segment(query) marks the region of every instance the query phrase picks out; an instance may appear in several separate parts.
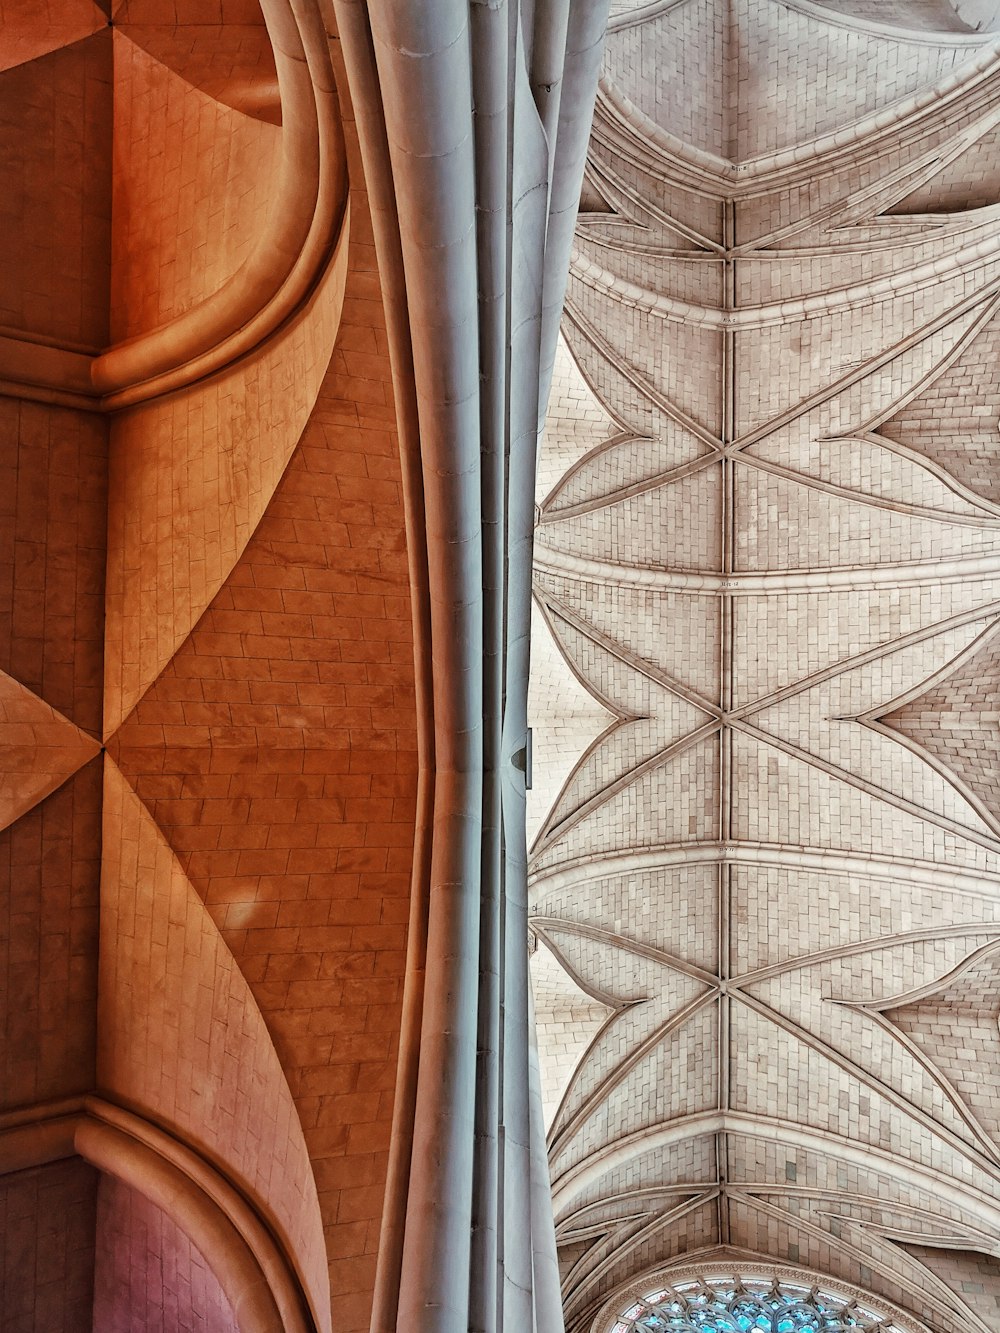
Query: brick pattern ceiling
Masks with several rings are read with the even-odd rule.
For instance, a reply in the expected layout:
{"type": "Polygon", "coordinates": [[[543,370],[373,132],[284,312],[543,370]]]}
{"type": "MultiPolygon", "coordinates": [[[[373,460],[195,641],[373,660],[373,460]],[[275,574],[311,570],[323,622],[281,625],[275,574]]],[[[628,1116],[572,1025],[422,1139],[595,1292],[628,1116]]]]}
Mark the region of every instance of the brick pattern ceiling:
{"type": "MultiPolygon", "coordinates": [[[[288,253],[308,292],[274,332],[217,371],[108,418],[94,396],[45,387],[45,349],[83,360],[120,338],[141,338],[234,289],[274,214],[294,212],[279,169],[291,141],[327,135],[330,158],[295,157],[297,183],[338,207],[340,113],[321,120],[312,90],[278,108],[274,56],[258,0],[2,1],[0,150],[8,176],[0,217],[7,253],[0,275],[3,344],[20,349],[26,382],[4,379],[0,399],[0,857],[0,1128],[67,1117],[92,1092],[209,1159],[293,1262],[318,1330],[368,1329],[388,1158],[409,902],[417,763],[409,582],[391,370],[373,232],[345,74],[320,58],[327,43],[314,5],[295,5],[318,73],[342,92],[351,220],[327,255],[322,222],[313,227],[320,257],[288,253]]],[[[0,1184],[0,1324],[5,1332],[206,1328],[222,1333],[240,1323],[222,1286],[226,1241],[205,1255],[175,1219],[198,1210],[189,1198],[171,1210],[76,1158],[10,1169],[0,1184]]]]}
{"type": "Polygon", "coordinates": [[[893,5],[893,30],[852,6],[772,0],[679,0],[618,13],[609,36],[539,484],[533,688],[535,825],[531,890],[542,1061],[569,1331],[588,1329],[609,1292],[655,1266],[727,1250],[806,1267],[873,1292],[933,1333],[996,1328],[1000,1138],[994,1070],[1000,1061],[1000,791],[997,774],[1000,593],[996,355],[1000,334],[1000,55],[994,42],[960,21],[936,22],[930,5],[893,5]]]}

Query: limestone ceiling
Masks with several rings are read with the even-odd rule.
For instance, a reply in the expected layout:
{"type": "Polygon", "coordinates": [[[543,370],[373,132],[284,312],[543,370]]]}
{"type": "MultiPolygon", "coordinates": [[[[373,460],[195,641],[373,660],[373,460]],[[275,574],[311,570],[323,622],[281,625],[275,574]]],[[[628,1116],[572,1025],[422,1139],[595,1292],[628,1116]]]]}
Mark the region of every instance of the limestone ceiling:
{"type": "Polygon", "coordinates": [[[917,1330],[991,1332],[986,1306],[969,1296],[968,1265],[1000,1284],[1000,986],[1000,779],[997,764],[1000,669],[1000,401],[996,368],[1000,339],[1000,50],[968,23],[936,21],[931,4],[892,5],[895,31],[852,6],[785,0],[683,0],[620,12],[610,31],[539,482],[532,693],[535,827],[531,889],[542,1078],[554,1106],[549,1138],[569,1331],[588,1329],[609,1293],[648,1270],[703,1253],[755,1254],[821,1271],[893,1302],[917,1330]]]}

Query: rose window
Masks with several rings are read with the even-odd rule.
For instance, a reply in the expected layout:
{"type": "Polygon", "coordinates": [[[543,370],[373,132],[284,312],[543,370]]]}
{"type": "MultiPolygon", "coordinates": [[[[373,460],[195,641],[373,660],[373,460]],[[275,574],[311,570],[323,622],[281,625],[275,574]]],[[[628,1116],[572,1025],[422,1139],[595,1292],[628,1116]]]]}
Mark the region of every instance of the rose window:
{"type": "Polygon", "coordinates": [[[762,1278],[707,1277],[653,1290],[634,1298],[612,1326],[608,1333],[854,1333],[858,1330],[902,1333],[892,1321],[853,1301],[798,1284],[762,1278]]]}

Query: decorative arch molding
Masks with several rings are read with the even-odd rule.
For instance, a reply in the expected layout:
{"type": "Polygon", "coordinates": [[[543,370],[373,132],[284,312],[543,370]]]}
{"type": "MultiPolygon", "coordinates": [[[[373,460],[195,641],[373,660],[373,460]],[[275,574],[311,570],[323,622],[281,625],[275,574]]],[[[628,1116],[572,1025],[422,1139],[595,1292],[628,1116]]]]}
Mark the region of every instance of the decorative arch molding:
{"type": "Polygon", "coordinates": [[[927,222],[949,236],[987,226],[999,207],[995,202],[931,214],[896,212],[899,205],[995,133],[998,120],[995,98],[978,97],[957,111],[958,131],[929,112],[903,140],[904,160],[895,162],[896,140],[859,141],[851,158],[834,163],[824,177],[836,186],[829,197],[821,197],[792,220],[784,219],[731,246],[721,244],[721,232],[712,237],[683,217],[683,207],[664,208],[643,193],[639,181],[655,181],[668,174],[681,198],[748,201],[755,195],[791,188],[808,180],[808,175],[788,173],[749,189],[741,179],[696,172],[681,151],[651,146],[607,109],[594,126],[592,155],[588,158],[586,181],[590,200],[603,200],[603,209],[591,204],[580,210],[579,236],[607,249],[628,248],[634,253],[667,254],[671,247],[642,240],[640,227],[685,237],[705,258],[712,254],[748,255],[794,239],[799,234],[823,225],[839,236],[813,239],[808,248],[846,255],[854,249],[890,251],[899,247],[927,245],[927,222]],[[876,179],[866,184],[857,180],[853,167],[865,164],[876,179]],[[623,239],[626,227],[634,230],[628,242],[623,239]]]}
{"type": "Polygon", "coordinates": [[[578,252],[574,253],[572,271],[587,287],[614,297],[630,308],[682,325],[686,328],[703,326],[713,328],[755,329],[813,317],[840,309],[863,308],[884,298],[901,296],[924,287],[930,280],[939,281],[980,269],[1000,252],[1000,244],[994,235],[957,250],[945,260],[935,259],[902,273],[880,278],[872,282],[830,290],[811,296],[730,310],[712,306],[701,306],[648,289],[600,266],[578,252]]]}
{"type": "Polygon", "coordinates": [[[292,1258],[279,1242],[261,1207],[216,1164],[151,1121],[95,1095],[66,1102],[43,1104],[4,1116],[0,1123],[0,1174],[29,1169],[76,1156],[126,1184],[159,1207],[193,1243],[211,1267],[234,1312],[241,1333],[316,1333],[317,1324],[292,1258]]]}
{"type": "Polygon", "coordinates": [[[854,1304],[891,1323],[872,1325],[889,1333],[933,1333],[928,1325],[885,1300],[844,1281],[830,1278],[809,1268],[769,1262],[766,1257],[747,1254],[741,1251],[720,1251],[705,1254],[703,1264],[684,1263],[649,1269],[643,1276],[618,1287],[602,1308],[593,1323],[593,1333],[613,1333],[619,1325],[622,1311],[653,1289],[661,1290],[694,1282],[709,1273],[746,1278],[759,1278],[835,1297],[849,1305],[854,1304]]]}
{"type": "Polygon", "coordinates": [[[609,34],[640,25],[683,5],[687,0],[650,0],[646,3],[613,15],[609,20],[608,29],[609,34]]]}
{"type": "MultiPolygon", "coordinates": [[[[820,0],[785,0],[785,7],[829,25],[875,34],[899,41],[958,47],[982,42],[984,33],[991,31],[1000,21],[1000,5],[994,0],[942,0],[942,8],[951,8],[959,19],[975,31],[964,32],[942,29],[909,27],[903,22],[892,23],[841,12],[820,0]]],[[[647,2],[612,16],[608,26],[609,34],[648,22],[684,4],[687,0],[647,0],[647,2]]]]}
{"type": "Polygon", "coordinates": [[[649,566],[641,567],[589,558],[539,545],[534,568],[542,573],[573,576],[583,582],[608,583],[636,588],[700,594],[779,595],[785,593],[850,588],[898,587],[968,581],[1000,574],[1000,559],[993,555],[883,565],[861,569],[855,566],[839,566],[798,570],[736,572],[732,573],[694,572],[649,566]]]}
{"type": "Polygon", "coordinates": [[[583,855],[557,864],[532,870],[531,883],[537,897],[550,890],[560,890],[615,874],[624,874],[694,864],[716,864],[721,858],[745,865],[797,868],[825,874],[862,874],[871,878],[905,882],[926,888],[946,888],[954,892],[990,899],[995,898],[996,876],[973,869],[942,868],[930,861],[913,858],[880,856],[819,848],[793,848],[781,844],[745,843],[735,840],[720,845],[719,841],[665,845],[636,851],[604,852],[583,855]]]}
{"type": "Polygon", "coordinates": [[[334,298],[341,303],[346,276],[349,217],[346,149],[326,25],[320,0],[260,0],[274,54],[282,108],[281,169],[275,202],[247,260],[215,292],[169,322],[94,354],[5,330],[0,338],[0,384],[20,397],[96,411],[116,411],[179,390],[229,367],[265,344],[305,307],[332,264],[338,271],[334,298]]]}
{"type": "MultiPolygon", "coordinates": [[[[896,1251],[907,1252],[912,1244],[973,1253],[989,1263],[995,1247],[994,1238],[898,1203],[884,1206],[878,1195],[854,1195],[851,1211],[837,1212],[831,1190],[789,1187],[801,1204],[830,1202],[830,1209],[811,1214],[787,1210],[771,1199],[784,1193],[780,1185],[718,1186],[694,1194],[692,1186],[640,1190],[590,1203],[559,1225],[560,1243],[583,1248],[565,1276],[568,1327],[572,1333],[605,1333],[600,1311],[611,1312],[622,1293],[621,1310],[645,1289],[662,1289],[663,1279],[685,1281],[685,1275],[735,1272],[781,1274],[796,1282],[793,1273],[809,1273],[820,1287],[849,1299],[852,1293],[862,1293],[876,1308],[899,1311],[891,1292],[907,1289],[893,1260],[896,1251]],[[757,1212],[765,1225],[789,1226],[812,1251],[812,1268],[806,1271],[794,1256],[780,1256],[734,1239],[716,1246],[708,1242],[651,1260],[651,1242],[682,1220],[719,1206],[726,1196],[757,1212]],[[866,1270],[883,1280],[878,1294],[874,1293],[866,1270]],[[835,1234],[820,1224],[827,1218],[840,1228],[835,1234]],[[826,1254],[826,1265],[816,1266],[819,1254],[826,1254]],[[606,1296],[612,1287],[618,1296],[606,1296]]],[[[926,1290],[921,1293],[925,1309],[952,1322],[957,1316],[960,1329],[975,1328],[976,1333],[994,1333],[993,1326],[979,1322],[953,1287],[929,1272],[926,1290]]],[[[907,1310],[904,1327],[926,1333],[927,1325],[907,1310]]]]}
{"type": "MultiPolygon", "coordinates": [[[[845,128],[825,132],[806,144],[772,151],[737,163],[689,144],[659,126],[604,76],[598,90],[596,120],[615,127],[637,143],[645,154],[663,158],[673,174],[679,168],[712,192],[734,196],[780,186],[820,171],[831,172],[844,162],[856,161],[860,152],[875,153],[891,137],[896,142],[924,134],[932,117],[936,120],[978,104],[981,96],[986,110],[1000,78],[1000,52],[996,42],[977,35],[972,55],[958,70],[890,107],[870,113],[845,128]]],[[[649,6],[649,16],[662,11],[660,6],[649,6]]]]}
{"type": "Polygon", "coordinates": [[[347,191],[346,153],[325,23],[318,0],[260,0],[274,52],[282,107],[282,160],[276,203],[246,262],[216,293],[167,324],[106,350],[91,366],[92,381],[106,409],[125,407],[176,389],[223,368],[266,341],[307,299],[336,250],[346,267],[347,191]]]}
{"type": "Polygon", "coordinates": [[[995,31],[1000,24],[1000,4],[995,0],[951,0],[953,6],[961,19],[969,25],[983,32],[995,31]]]}
{"type": "MultiPolygon", "coordinates": [[[[859,32],[869,33],[907,44],[926,44],[959,47],[982,44],[985,35],[980,31],[963,31],[930,26],[922,28],[908,26],[903,13],[897,22],[876,19],[838,10],[820,0],[783,0],[787,8],[825,24],[859,32]]],[[[960,7],[948,0],[942,0],[941,10],[956,10],[960,7]]],[[[906,1],[899,7],[906,10],[906,1]]]]}
{"type": "Polygon", "coordinates": [[[642,1151],[670,1147],[700,1135],[726,1133],[800,1149],[843,1161],[863,1172],[875,1166],[910,1191],[923,1191],[937,1197],[988,1234],[1000,1235],[1000,1184],[995,1193],[963,1183],[943,1170],[917,1164],[881,1147],[859,1143],[834,1133],[778,1119],[757,1116],[742,1112],[713,1110],[694,1114],[623,1137],[612,1150],[604,1148],[579,1162],[553,1183],[553,1197],[557,1220],[581,1205],[588,1189],[604,1175],[642,1151]]]}

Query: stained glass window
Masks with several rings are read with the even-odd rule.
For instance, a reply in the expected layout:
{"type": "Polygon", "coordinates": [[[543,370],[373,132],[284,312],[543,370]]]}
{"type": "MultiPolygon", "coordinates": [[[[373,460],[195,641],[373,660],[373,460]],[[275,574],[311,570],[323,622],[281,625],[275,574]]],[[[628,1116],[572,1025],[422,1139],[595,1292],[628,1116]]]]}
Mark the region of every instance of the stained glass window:
{"type": "Polygon", "coordinates": [[[648,1292],[632,1301],[612,1327],[611,1333],[855,1333],[880,1330],[884,1333],[901,1333],[893,1322],[852,1301],[796,1284],[763,1278],[737,1277],[707,1277],[648,1292]]]}

